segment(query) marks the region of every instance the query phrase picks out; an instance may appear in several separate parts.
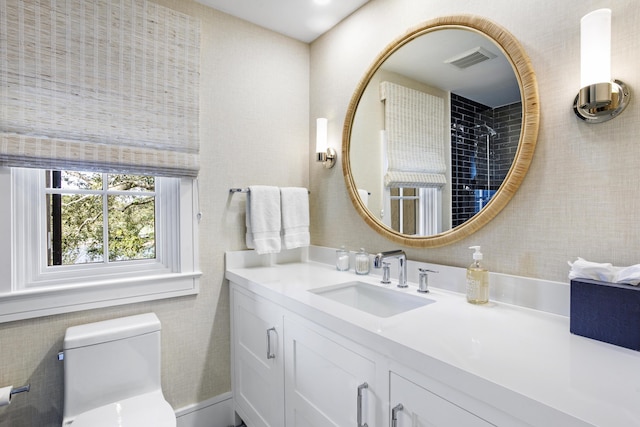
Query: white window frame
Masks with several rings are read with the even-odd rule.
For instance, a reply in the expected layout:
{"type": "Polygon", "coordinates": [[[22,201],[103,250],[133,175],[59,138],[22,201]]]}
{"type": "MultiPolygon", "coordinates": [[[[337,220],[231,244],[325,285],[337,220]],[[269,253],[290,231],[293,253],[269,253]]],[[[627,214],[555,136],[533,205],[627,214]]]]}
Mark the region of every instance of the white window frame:
{"type": "MultiPolygon", "coordinates": [[[[385,187],[383,195],[388,212],[391,212],[392,203],[398,203],[399,227],[398,233],[405,234],[403,229],[404,221],[404,206],[402,202],[405,200],[414,200],[416,203],[416,213],[415,218],[416,236],[428,236],[440,233],[442,232],[442,189],[430,187],[399,187],[399,196],[391,196],[391,188],[385,187]],[[417,190],[417,195],[404,195],[404,188],[417,190]]],[[[391,221],[393,221],[390,214],[387,226],[392,227],[391,221]]]]}
{"type": "Polygon", "coordinates": [[[106,264],[93,264],[66,266],[47,266],[46,251],[46,222],[44,189],[44,173],[40,169],[0,168],[0,196],[4,202],[0,206],[0,236],[4,236],[0,242],[0,271],[10,273],[0,276],[0,323],[55,314],[196,294],[199,290],[199,276],[197,241],[197,189],[193,180],[158,178],[156,182],[156,259],[106,264]]]}

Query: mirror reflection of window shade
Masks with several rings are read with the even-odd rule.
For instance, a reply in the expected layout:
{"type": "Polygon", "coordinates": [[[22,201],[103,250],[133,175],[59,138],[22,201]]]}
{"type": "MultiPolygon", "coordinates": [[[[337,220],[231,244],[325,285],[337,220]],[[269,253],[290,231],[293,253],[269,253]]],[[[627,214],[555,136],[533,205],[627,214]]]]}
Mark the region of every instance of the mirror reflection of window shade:
{"type": "Polygon", "coordinates": [[[199,81],[200,23],[198,19],[148,1],[88,0],[44,1],[0,0],[0,147],[0,164],[10,166],[107,171],[168,176],[196,176],[199,168],[199,81]]]}
{"type": "Polygon", "coordinates": [[[446,184],[445,139],[443,122],[445,111],[445,99],[386,81],[380,84],[381,99],[385,104],[385,126],[387,142],[388,170],[384,178],[386,187],[441,187],[446,184]]]}

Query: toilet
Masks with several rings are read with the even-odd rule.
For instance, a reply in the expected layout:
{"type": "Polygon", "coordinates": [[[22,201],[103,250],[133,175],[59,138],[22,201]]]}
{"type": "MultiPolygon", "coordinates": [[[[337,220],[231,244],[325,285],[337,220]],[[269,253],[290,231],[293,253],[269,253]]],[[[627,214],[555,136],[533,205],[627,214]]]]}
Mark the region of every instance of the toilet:
{"type": "Polygon", "coordinates": [[[161,323],[154,313],[132,316],[67,328],[63,346],[64,368],[64,401],[62,426],[85,427],[147,426],[160,427],[176,427],[175,411],[164,398],[161,388],[161,351],[160,346],[161,323]]]}

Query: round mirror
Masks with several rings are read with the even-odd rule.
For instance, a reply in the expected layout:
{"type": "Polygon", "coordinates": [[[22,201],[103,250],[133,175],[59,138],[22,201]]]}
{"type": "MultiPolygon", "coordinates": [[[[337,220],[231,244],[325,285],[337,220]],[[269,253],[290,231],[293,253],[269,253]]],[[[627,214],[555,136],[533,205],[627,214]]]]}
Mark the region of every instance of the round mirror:
{"type": "Polygon", "coordinates": [[[353,204],[365,221],[380,234],[403,245],[418,247],[435,247],[454,242],[468,236],[493,219],[512,197],[524,178],[532,158],[538,134],[539,114],[537,83],[528,57],[516,39],[504,29],[482,17],[452,16],[433,20],[413,28],[385,48],[362,79],[352,97],[346,117],[343,135],[342,159],[345,182],[353,204]]]}

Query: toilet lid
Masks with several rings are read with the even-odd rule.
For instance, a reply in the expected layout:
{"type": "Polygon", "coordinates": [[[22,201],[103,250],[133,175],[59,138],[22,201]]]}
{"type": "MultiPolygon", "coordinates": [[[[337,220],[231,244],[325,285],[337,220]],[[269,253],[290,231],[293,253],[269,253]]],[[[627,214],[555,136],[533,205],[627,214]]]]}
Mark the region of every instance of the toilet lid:
{"type": "Polygon", "coordinates": [[[176,422],[175,413],[170,405],[164,399],[161,392],[157,391],[123,400],[113,403],[85,412],[70,420],[63,420],[63,426],[85,427],[176,427],[176,422]]]}

